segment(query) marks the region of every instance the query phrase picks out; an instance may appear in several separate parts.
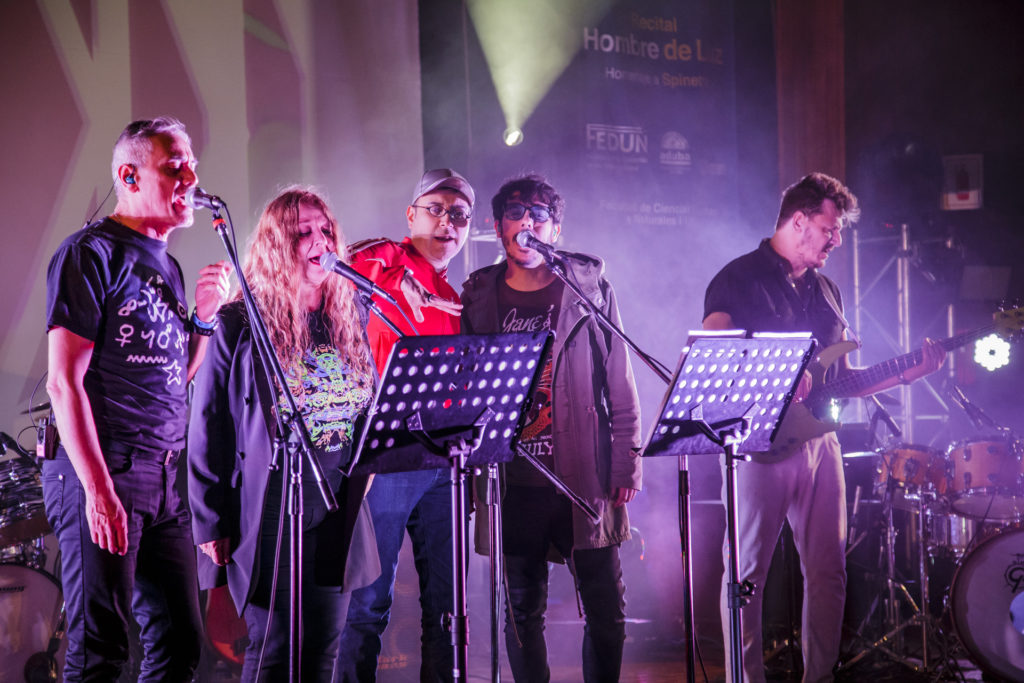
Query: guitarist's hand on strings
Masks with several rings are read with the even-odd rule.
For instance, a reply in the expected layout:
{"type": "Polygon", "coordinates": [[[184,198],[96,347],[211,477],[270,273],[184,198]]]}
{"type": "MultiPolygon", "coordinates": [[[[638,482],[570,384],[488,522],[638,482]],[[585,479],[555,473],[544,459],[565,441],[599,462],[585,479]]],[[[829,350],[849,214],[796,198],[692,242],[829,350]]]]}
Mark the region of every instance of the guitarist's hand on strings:
{"type": "Polygon", "coordinates": [[[911,383],[937,371],[943,364],[946,354],[940,342],[925,338],[922,348],[922,362],[906,370],[902,375],[902,380],[906,383],[911,383]]]}

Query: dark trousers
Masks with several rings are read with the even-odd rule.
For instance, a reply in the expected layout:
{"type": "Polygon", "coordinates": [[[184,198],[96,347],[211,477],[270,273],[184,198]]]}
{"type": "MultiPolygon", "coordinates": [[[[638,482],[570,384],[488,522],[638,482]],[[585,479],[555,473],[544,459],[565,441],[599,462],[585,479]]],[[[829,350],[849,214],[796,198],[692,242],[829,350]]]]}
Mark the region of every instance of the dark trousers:
{"type": "Polygon", "coordinates": [[[128,552],[123,557],[110,553],[92,542],[85,511],[85,492],[65,452],[60,448],[57,458],[43,463],[43,488],[47,517],[57,537],[61,554],[62,587],[67,610],[68,638],[64,681],[116,681],[129,656],[128,621],[133,615],[140,628],[143,653],[139,681],[190,681],[200,655],[202,620],[199,606],[195,555],[189,515],[175,489],[176,463],[165,464],[163,456],[116,445],[104,448],[108,468],[128,519],[128,552]]]}
{"type": "MultiPolygon", "coordinates": [[[[257,680],[271,682],[288,680],[290,661],[290,638],[291,572],[289,520],[286,515],[282,532],[278,535],[281,494],[281,472],[275,472],[270,479],[262,519],[257,581],[253,596],[242,612],[248,628],[249,643],[246,649],[241,680],[246,683],[257,680]],[[278,558],[278,575],[272,616],[269,610],[275,555],[279,536],[281,540],[281,554],[278,558]],[[258,679],[256,675],[264,639],[267,643],[258,679]],[[267,633],[268,618],[271,622],[267,633]]],[[[350,593],[342,593],[342,586],[318,586],[315,581],[317,538],[316,528],[326,515],[326,509],[318,493],[311,492],[312,486],[304,485],[302,580],[302,597],[301,682],[328,683],[332,680],[341,631],[345,620],[350,593]]]]}
{"type": "Polygon", "coordinates": [[[442,616],[453,609],[453,565],[450,474],[448,470],[438,469],[376,475],[367,498],[372,515],[382,573],[374,583],[353,592],[346,625],[342,635],[338,664],[338,681],[364,683],[375,681],[377,662],[382,646],[381,637],[389,621],[399,554],[407,530],[410,536],[419,582],[422,619],[420,681],[451,681],[454,664],[454,653],[450,634],[442,627],[442,616]]]}
{"type": "Polygon", "coordinates": [[[549,569],[547,558],[551,545],[570,562],[585,617],[582,663],[583,680],[587,682],[619,681],[625,636],[624,587],[617,546],[572,551],[572,513],[570,501],[551,487],[527,487],[509,486],[503,502],[503,550],[508,581],[508,592],[505,630],[507,651],[514,678],[517,682],[540,683],[550,680],[544,629],[544,617],[547,606],[549,569]]]}

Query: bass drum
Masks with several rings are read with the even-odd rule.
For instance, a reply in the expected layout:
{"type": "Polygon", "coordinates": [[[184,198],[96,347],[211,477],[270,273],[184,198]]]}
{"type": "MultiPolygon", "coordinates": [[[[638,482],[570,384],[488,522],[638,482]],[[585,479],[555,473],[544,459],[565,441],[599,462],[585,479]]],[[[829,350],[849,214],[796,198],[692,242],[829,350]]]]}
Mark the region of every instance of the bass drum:
{"type": "Polygon", "coordinates": [[[46,652],[58,628],[63,610],[63,597],[58,583],[52,576],[39,570],[16,564],[2,564],[0,568],[0,665],[0,681],[52,680],[61,681],[67,639],[62,639],[51,662],[46,652]],[[52,675],[47,673],[52,666],[52,675]]]}
{"type": "Polygon", "coordinates": [[[990,536],[968,553],[954,575],[951,590],[952,615],[957,634],[975,662],[988,674],[1003,680],[1024,681],[1024,635],[1021,624],[1014,625],[1011,609],[1014,598],[1024,592],[1024,527],[1018,525],[1002,529],[990,536]]]}

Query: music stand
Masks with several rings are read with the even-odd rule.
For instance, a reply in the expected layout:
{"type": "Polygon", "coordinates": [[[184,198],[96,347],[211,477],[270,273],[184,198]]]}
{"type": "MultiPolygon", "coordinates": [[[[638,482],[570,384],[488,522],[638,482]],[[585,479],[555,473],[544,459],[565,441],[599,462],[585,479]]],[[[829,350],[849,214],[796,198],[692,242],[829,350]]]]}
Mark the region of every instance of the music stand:
{"type": "MultiPolygon", "coordinates": [[[[739,568],[735,461],[747,458],[736,454],[741,443],[748,452],[768,451],[815,345],[808,334],[755,334],[748,339],[743,331],[707,332],[691,332],[642,454],[646,457],[673,456],[684,458],[690,454],[725,453],[727,533],[730,561],[726,569],[729,577],[727,593],[730,616],[730,662],[735,680],[743,676],[741,609],[755,588],[748,582],[740,583],[739,568]]],[[[692,661],[696,638],[693,629],[690,541],[689,491],[682,473],[680,479],[680,530],[684,561],[684,608],[688,622],[688,661],[692,661]]]]}
{"type": "Polygon", "coordinates": [[[469,550],[466,529],[466,479],[474,469],[486,467],[496,473],[495,464],[513,459],[516,442],[525,423],[526,404],[533,397],[552,335],[546,331],[534,333],[514,333],[483,335],[410,336],[399,339],[392,350],[346,474],[397,472],[447,467],[451,470],[452,491],[454,602],[450,623],[455,654],[454,681],[468,678],[468,632],[465,565],[469,550]]]}

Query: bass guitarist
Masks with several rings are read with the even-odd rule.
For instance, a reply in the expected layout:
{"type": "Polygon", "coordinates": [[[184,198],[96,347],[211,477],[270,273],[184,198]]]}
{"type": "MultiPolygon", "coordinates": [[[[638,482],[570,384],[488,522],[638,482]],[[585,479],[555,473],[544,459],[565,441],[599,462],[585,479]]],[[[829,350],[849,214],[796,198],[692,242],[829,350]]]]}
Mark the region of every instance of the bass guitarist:
{"type": "MultiPolygon", "coordinates": [[[[789,520],[805,580],[801,631],[805,682],[830,681],[839,651],[845,592],[846,503],[841,451],[834,431],[795,444],[786,457],[760,456],[740,466],[737,492],[740,581],[753,582],[756,591],[742,611],[744,681],[765,681],[761,627],[762,598],[757,592],[763,587],[784,518],[789,520]]],[[[819,272],[832,250],[840,246],[842,228],[860,217],[857,199],[840,181],[821,173],[811,173],[784,191],[774,234],[761,242],[757,249],[730,262],[713,279],[706,290],[703,325],[706,330],[744,329],[753,332],[783,332],[810,331],[821,349],[844,340],[848,326],[844,318],[839,290],[834,282],[819,272]]],[[[864,383],[849,395],[864,396],[919,379],[939,369],[946,353],[938,343],[926,340],[915,363],[884,379],[864,383]]],[[[721,607],[726,644],[729,640],[727,576],[723,579],[721,607]]],[[[811,377],[805,373],[793,401],[801,402],[811,394],[811,377]]],[[[833,372],[853,373],[844,357],[833,372]]],[[[729,681],[741,680],[729,670],[729,681]]]]}

